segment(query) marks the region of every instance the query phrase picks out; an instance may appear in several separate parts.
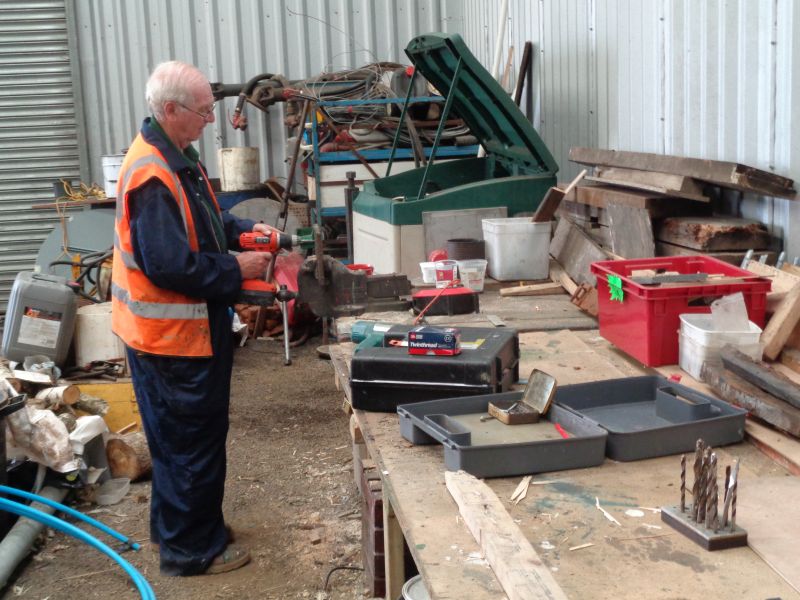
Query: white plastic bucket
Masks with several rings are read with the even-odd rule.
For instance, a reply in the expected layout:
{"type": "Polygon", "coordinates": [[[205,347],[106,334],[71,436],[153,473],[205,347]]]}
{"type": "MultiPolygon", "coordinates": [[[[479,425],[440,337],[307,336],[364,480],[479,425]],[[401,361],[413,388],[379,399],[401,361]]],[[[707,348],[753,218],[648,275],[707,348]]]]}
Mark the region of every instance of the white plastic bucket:
{"type": "Polygon", "coordinates": [[[488,275],[499,281],[546,279],[549,275],[549,250],[551,226],[550,222],[533,223],[529,217],[522,218],[488,219],[481,220],[486,248],[486,257],[488,261],[488,275]]]}
{"type": "Polygon", "coordinates": [[[444,260],[435,262],[435,283],[437,288],[444,288],[449,286],[451,282],[458,277],[458,269],[457,262],[453,260],[444,260]]]}
{"type": "Polygon", "coordinates": [[[754,360],[760,360],[762,355],[763,347],[759,340],[763,330],[748,320],[749,327],[748,331],[715,331],[713,327],[713,318],[711,314],[680,314],[681,328],[679,334],[679,366],[696,379],[700,380],[703,363],[707,363],[715,365],[721,364],[720,351],[723,346],[730,344],[754,360]]]}
{"type": "Polygon", "coordinates": [[[125,156],[125,154],[116,154],[114,155],[105,155],[101,156],[103,174],[104,178],[104,190],[107,197],[112,198],[117,196],[117,185],[119,173],[125,156]]]}
{"type": "Polygon", "coordinates": [[[234,147],[218,149],[218,160],[220,175],[220,184],[222,192],[229,192],[254,189],[260,185],[259,162],[259,149],[255,147],[234,147]]]}
{"type": "Polygon", "coordinates": [[[482,292],[484,288],[486,270],[487,268],[487,260],[483,259],[468,259],[470,260],[457,261],[459,277],[464,286],[478,292],[482,292]]]}
{"type": "Polygon", "coordinates": [[[75,358],[77,366],[83,366],[95,361],[101,360],[124,359],[126,355],[123,342],[111,330],[111,302],[104,303],[87,305],[78,309],[76,314],[74,339],[75,347],[75,358]]]}
{"type": "Polygon", "coordinates": [[[430,596],[422,580],[421,575],[417,575],[406,581],[401,590],[403,600],[430,600],[430,596]]]}
{"type": "Polygon", "coordinates": [[[435,262],[420,262],[420,268],[423,282],[428,284],[435,283],[436,279],[435,270],[435,262]]]}

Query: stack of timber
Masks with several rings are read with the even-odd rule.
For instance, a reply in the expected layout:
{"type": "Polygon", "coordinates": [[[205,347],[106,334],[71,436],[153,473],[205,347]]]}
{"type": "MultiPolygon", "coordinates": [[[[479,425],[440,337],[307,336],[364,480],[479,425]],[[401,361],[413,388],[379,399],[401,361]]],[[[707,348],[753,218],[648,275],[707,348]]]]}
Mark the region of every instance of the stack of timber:
{"type": "Polygon", "coordinates": [[[563,201],[558,215],[568,217],[604,249],[624,258],[706,254],[738,265],[748,249],[770,252],[775,244],[764,226],[756,222],[728,217],[714,216],[711,199],[721,196],[721,187],[755,194],[793,198],[795,194],[792,180],[740,164],[663,155],[574,147],[570,151],[570,159],[574,162],[594,167],[594,172],[563,201]]]}

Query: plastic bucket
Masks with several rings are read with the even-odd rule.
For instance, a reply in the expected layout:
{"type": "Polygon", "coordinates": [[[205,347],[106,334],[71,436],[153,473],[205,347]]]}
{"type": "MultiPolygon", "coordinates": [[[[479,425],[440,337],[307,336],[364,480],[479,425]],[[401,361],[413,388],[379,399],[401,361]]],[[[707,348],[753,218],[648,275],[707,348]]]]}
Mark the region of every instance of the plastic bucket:
{"type": "Polygon", "coordinates": [[[469,260],[457,261],[459,277],[463,285],[477,292],[482,292],[484,288],[485,277],[488,261],[484,259],[473,259],[469,260]]]}
{"type": "Polygon", "coordinates": [[[482,226],[486,247],[486,257],[488,261],[488,272],[491,277],[500,281],[517,280],[535,280],[549,278],[549,254],[551,222],[533,223],[529,217],[523,218],[489,219],[482,220],[482,226]]]}
{"type": "Polygon", "coordinates": [[[126,355],[123,342],[111,330],[111,302],[81,306],[77,311],[75,325],[74,341],[75,345],[75,361],[78,366],[86,365],[94,361],[118,359],[124,359],[126,355]]]}
{"type": "Polygon", "coordinates": [[[430,284],[435,283],[436,279],[435,270],[435,262],[420,262],[420,268],[423,282],[430,284]]]}
{"type": "Polygon", "coordinates": [[[105,155],[101,156],[103,174],[104,178],[104,190],[107,197],[112,198],[117,196],[117,186],[119,173],[125,156],[125,154],[116,154],[114,155],[105,155]]]}
{"type": "Polygon", "coordinates": [[[454,260],[444,260],[435,262],[435,283],[437,288],[444,288],[449,286],[451,282],[457,278],[458,270],[457,262],[454,260]]]}
{"type": "Polygon", "coordinates": [[[220,175],[220,184],[222,192],[228,192],[255,189],[260,185],[259,160],[259,149],[255,147],[234,147],[218,149],[218,159],[220,175]]]}

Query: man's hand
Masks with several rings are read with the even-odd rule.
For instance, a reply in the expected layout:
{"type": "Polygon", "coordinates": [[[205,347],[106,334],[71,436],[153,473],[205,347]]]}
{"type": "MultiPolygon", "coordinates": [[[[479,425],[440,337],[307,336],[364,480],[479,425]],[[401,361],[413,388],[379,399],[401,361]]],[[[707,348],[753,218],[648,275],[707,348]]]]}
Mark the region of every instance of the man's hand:
{"type": "Polygon", "coordinates": [[[277,229],[264,223],[259,222],[254,225],[252,231],[262,233],[269,233],[272,231],[281,231],[277,229]]]}
{"type": "Polygon", "coordinates": [[[243,279],[252,279],[263,278],[271,257],[271,253],[265,252],[245,251],[236,255],[236,257],[241,273],[243,279]]]}

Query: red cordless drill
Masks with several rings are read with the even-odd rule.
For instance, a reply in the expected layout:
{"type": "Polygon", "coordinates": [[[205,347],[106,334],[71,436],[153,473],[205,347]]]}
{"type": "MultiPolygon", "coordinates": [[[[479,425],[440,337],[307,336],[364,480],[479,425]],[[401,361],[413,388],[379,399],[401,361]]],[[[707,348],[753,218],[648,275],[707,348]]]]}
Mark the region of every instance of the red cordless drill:
{"type": "MultiPolygon", "coordinates": [[[[269,233],[253,232],[241,233],[239,240],[241,249],[247,251],[255,251],[275,253],[282,249],[290,249],[295,246],[299,245],[299,237],[276,231],[270,231],[269,233]]],[[[276,299],[277,287],[273,284],[262,279],[244,279],[238,301],[242,303],[263,306],[271,306],[276,299]]]]}

